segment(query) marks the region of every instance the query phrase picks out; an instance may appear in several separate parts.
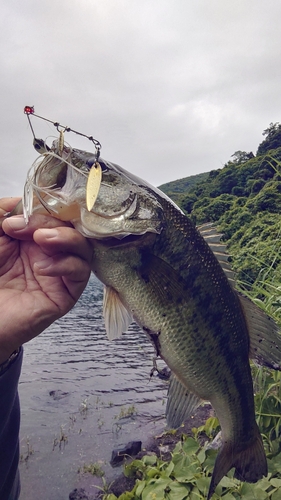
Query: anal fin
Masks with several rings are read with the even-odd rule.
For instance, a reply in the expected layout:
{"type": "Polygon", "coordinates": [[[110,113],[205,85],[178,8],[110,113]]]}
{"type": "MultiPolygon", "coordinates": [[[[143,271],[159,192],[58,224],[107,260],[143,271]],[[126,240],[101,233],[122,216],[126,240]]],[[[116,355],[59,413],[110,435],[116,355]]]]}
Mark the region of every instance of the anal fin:
{"type": "Polygon", "coordinates": [[[168,393],[168,398],[166,411],[166,415],[167,423],[170,428],[178,428],[194,411],[201,403],[202,401],[199,397],[189,391],[180,381],[176,376],[176,375],[172,373],[170,379],[170,383],[168,393]]]}

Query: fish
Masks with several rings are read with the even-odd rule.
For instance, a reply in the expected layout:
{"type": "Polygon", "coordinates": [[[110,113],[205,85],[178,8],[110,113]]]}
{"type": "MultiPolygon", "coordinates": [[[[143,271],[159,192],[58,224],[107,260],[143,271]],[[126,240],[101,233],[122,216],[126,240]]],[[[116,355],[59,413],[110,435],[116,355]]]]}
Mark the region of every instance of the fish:
{"type": "Polygon", "coordinates": [[[249,358],[261,365],[277,370],[281,369],[281,336],[276,323],[250,300],[235,289],[235,279],[229,265],[226,250],[216,229],[210,223],[197,228],[189,217],[184,214],[177,205],[158,189],[119,166],[101,158],[93,153],[72,148],[68,145],[59,146],[57,140],[47,151],[41,143],[36,149],[42,153],[28,173],[23,198],[23,209],[27,221],[32,213],[41,212],[68,221],[90,241],[92,246],[92,271],[104,285],[103,311],[106,330],[110,339],[118,338],[134,319],[154,345],[156,355],[163,359],[171,371],[166,414],[168,427],[178,427],[204,401],[210,401],[221,424],[221,446],[216,459],[207,498],[210,500],[221,479],[234,467],[234,478],[253,483],[267,475],[267,462],[259,429],[255,417],[253,385],[249,358]],[[94,199],[86,203],[89,173],[99,165],[100,175],[94,175],[94,199]]]}

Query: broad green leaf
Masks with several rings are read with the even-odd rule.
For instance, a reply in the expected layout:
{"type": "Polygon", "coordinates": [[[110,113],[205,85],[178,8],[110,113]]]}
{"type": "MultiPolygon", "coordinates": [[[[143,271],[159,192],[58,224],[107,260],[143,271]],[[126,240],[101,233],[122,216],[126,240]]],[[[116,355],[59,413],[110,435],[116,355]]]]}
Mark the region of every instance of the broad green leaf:
{"type": "Polygon", "coordinates": [[[209,449],[211,450],[206,450],[206,458],[203,464],[204,468],[204,470],[212,471],[214,467],[215,462],[217,455],[217,450],[215,450],[209,449]]]}
{"type": "Polygon", "coordinates": [[[215,417],[209,417],[205,423],[202,430],[204,430],[207,435],[207,436],[211,436],[215,430],[219,428],[220,426],[219,420],[215,417]]]}
{"type": "Polygon", "coordinates": [[[203,464],[204,460],[205,462],[206,454],[206,450],[203,448],[202,448],[197,455],[198,461],[199,459],[200,464],[203,464]]]}
{"type": "Polygon", "coordinates": [[[191,492],[190,495],[189,500],[203,500],[204,496],[203,498],[197,487],[194,487],[191,492]]]}
{"type": "Polygon", "coordinates": [[[232,493],[228,492],[220,498],[222,499],[220,500],[236,500],[237,497],[233,496],[232,493]]]}
{"type": "Polygon", "coordinates": [[[163,475],[164,475],[168,477],[170,476],[173,471],[174,467],[174,463],[171,461],[165,469],[164,468],[163,475]]]}
{"type": "Polygon", "coordinates": [[[124,475],[127,477],[133,477],[135,474],[137,469],[138,470],[144,470],[144,463],[141,461],[143,460],[134,460],[134,461],[124,467],[124,475]]]}
{"type": "Polygon", "coordinates": [[[189,457],[185,455],[181,456],[176,457],[176,462],[174,466],[173,473],[173,477],[174,475],[176,479],[181,482],[187,482],[194,479],[195,474],[199,472],[198,471],[197,465],[194,465],[191,461],[189,457]]]}
{"type": "Polygon", "coordinates": [[[148,479],[155,478],[153,477],[157,476],[159,477],[161,474],[160,470],[156,467],[149,467],[146,472],[146,475],[148,479]]]}
{"type": "MultiPolygon", "coordinates": [[[[281,488],[281,480],[280,478],[273,478],[270,480],[270,484],[275,487],[277,488],[281,488]]],[[[280,490],[280,499],[281,497],[281,489],[280,490]]]]}
{"type": "Polygon", "coordinates": [[[176,454],[174,453],[179,453],[182,449],[182,442],[180,441],[179,440],[175,446],[173,453],[176,454]]]}
{"type": "Polygon", "coordinates": [[[270,460],[268,462],[270,472],[274,473],[275,475],[278,471],[278,473],[281,473],[281,454],[278,455],[274,457],[270,460]]]}
{"type": "Polygon", "coordinates": [[[132,492],[126,492],[122,494],[118,497],[118,500],[138,500],[135,494],[134,490],[130,491],[132,492]]]}
{"type": "Polygon", "coordinates": [[[234,479],[226,476],[224,476],[220,482],[220,486],[228,488],[237,487],[238,482],[234,479]]]}
{"type": "Polygon", "coordinates": [[[183,450],[186,454],[191,455],[192,455],[196,453],[199,447],[199,445],[193,438],[189,437],[183,442],[182,447],[183,450]]]}
{"type": "Polygon", "coordinates": [[[176,465],[182,462],[186,465],[193,463],[193,458],[183,453],[176,453],[178,454],[173,454],[172,458],[172,462],[176,465]]]}
{"type": "Polygon", "coordinates": [[[243,499],[246,498],[251,498],[252,500],[256,498],[254,495],[253,484],[248,483],[244,482],[241,486],[240,491],[241,496],[243,499]]]}
{"type": "Polygon", "coordinates": [[[136,488],[136,495],[137,497],[141,497],[142,492],[146,485],[146,481],[139,481],[136,488]]]}
{"type": "Polygon", "coordinates": [[[170,479],[166,478],[159,478],[156,480],[150,481],[147,486],[143,489],[142,496],[142,500],[163,500],[165,496],[165,490],[172,482],[170,479]]]}
{"type": "Polygon", "coordinates": [[[196,480],[196,485],[200,491],[202,493],[206,496],[209,489],[210,483],[210,478],[204,477],[200,477],[200,478],[196,480]]]}
{"type": "Polygon", "coordinates": [[[257,484],[258,487],[263,490],[266,491],[270,488],[270,482],[268,478],[266,477],[261,479],[260,479],[257,484]]]}
{"type": "Polygon", "coordinates": [[[155,455],[145,455],[142,459],[143,464],[147,465],[151,465],[151,466],[156,464],[157,462],[157,456],[155,455]]]}
{"type": "Polygon", "coordinates": [[[187,498],[189,494],[190,488],[188,485],[184,485],[180,484],[175,481],[169,485],[170,489],[169,494],[168,492],[166,496],[167,500],[183,500],[187,498]]]}
{"type": "Polygon", "coordinates": [[[244,500],[244,497],[245,497],[245,500],[251,500],[255,499],[260,500],[268,500],[268,495],[266,491],[259,487],[259,485],[253,484],[252,485],[252,490],[250,493],[243,497],[243,500],[244,500]]]}
{"type": "Polygon", "coordinates": [[[281,496],[281,494],[280,490],[276,490],[278,491],[275,491],[272,495],[270,500],[280,500],[281,496]]]}

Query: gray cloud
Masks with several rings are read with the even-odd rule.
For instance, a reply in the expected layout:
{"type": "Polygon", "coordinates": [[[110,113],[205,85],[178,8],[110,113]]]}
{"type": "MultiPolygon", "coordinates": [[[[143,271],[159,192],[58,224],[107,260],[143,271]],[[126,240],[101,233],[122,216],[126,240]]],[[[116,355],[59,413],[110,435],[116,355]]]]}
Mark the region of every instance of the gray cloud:
{"type": "MultiPolygon", "coordinates": [[[[32,147],[32,136],[22,109],[26,105],[34,105],[38,114],[94,136],[102,143],[102,156],[121,165],[141,177],[156,185],[178,178],[221,167],[237,149],[255,152],[262,139],[262,132],[269,124],[280,120],[281,89],[281,38],[279,26],[281,15],[281,6],[277,1],[244,0],[199,0],[195,2],[159,0],[59,0],[9,0],[0,5],[0,54],[1,70],[0,93],[2,115],[0,125],[1,166],[0,173],[0,195],[21,194],[26,174],[36,155],[32,147]]],[[[55,133],[54,127],[34,118],[33,123],[37,136],[44,138],[55,133]]],[[[91,144],[69,134],[68,141],[75,147],[89,149],[91,144]]]]}

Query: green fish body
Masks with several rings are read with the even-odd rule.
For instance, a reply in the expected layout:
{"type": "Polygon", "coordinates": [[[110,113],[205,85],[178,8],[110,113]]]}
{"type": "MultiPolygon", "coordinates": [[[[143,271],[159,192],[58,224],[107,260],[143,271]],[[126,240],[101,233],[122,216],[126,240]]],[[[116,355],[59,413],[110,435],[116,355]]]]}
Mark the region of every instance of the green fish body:
{"type": "Polygon", "coordinates": [[[92,270],[105,286],[104,313],[106,329],[110,338],[116,338],[125,330],[134,318],[155,345],[156,354],[165,360],[173,374],[168,396],[167,419],[170,426],[176,427],[204,400],[210,401],[220,421],[222,432],[222,445],[217,458],[208,495],[209,500],[222,477],[234,466],[236,478],[250,482],[256,482],[267,473],[267,464],[260,433],[255,420],[253,388],[249,357],[271,368],[280,369],[281,349],[280,337],[276,325],[249,300],[239,295],[233,285],[223,248],[213,228],[203,227],[200,232],[172,201],[159,191],[116,165],[100,159],[102,177],[99,193],[92,209],[87,211],[85,199],[87,172],[96,163],[92,154],[77,150],[62,151],[67,162],[57,166],[57,157],[49,159],[50,151],[37,166],[33,177],[28,180],[41,204],[52,214],[60,218],[60,207],[63,206],[64,221],[69,208],[69,219],[80,232],[90,239],[93,249],[92,270]],[[54,163],[55,168],[50,169],[50,161],[54,163]],[[84,173],[79,179],[79,169],[84,173]]]}
{"type": "MultiPolygon", "coordinates": [[[[237,294],[231,286],[217,259],[191,221],[172,205],[164,201],[165,220],[161,234],[145,234],[133,243],[120,240],[119,245],[92,239],[94,252],[93,271],[107,287],[107,294],[105,315],[119,315],[118,307],[123,305],[154,343],[157,355],[162,357],[185,390],[197,396],[194,406],[201,400],[210,401],[220,422],[222,430],[222,447],[218,456],[208,498],[210,498],[218,482],[232,467],[236,468],[236,477],[249,482],[255,482],[268,472],[261,437],[255,419],[252,378],[249,362],[249,335],[241,304],[237,294]]],[[[169,424],[175,427],[173,419],[176,405],[181,404],[178,397],[171,407],[172,415],[167,414],[169,424]]],[[[176,419],[176,426],[182,423],[176,419]]],[[[111,326],[114,331],[114,319],[111,326]]],[[[111,331],[110,318],[108,322],[111,331]]]]}

